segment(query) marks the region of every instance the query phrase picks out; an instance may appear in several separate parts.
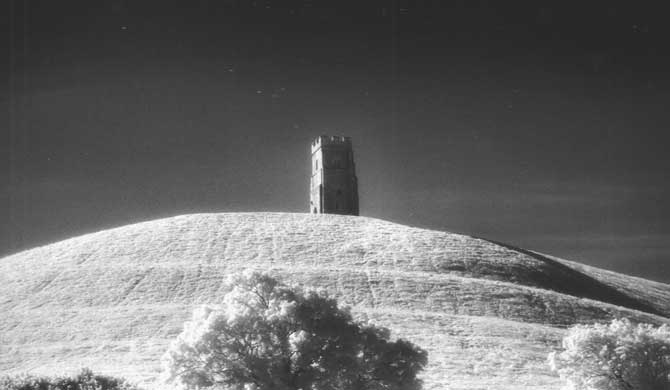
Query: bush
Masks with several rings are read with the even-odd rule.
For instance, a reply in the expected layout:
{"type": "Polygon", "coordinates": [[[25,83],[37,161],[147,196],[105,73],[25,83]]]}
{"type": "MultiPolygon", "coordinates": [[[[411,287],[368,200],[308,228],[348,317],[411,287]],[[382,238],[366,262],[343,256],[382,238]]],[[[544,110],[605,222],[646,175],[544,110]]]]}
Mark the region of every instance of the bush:
{"type": "Polygon", "coordinates": [[[292,390],[300,389],[327,390],[345,389],[358,390],[412,390],[421,388],[421,381],[415,376],[427,363],[427,352],[404,340],[389,341],[390,332],[386,329],[354,322],[349,311],[338,308],[337,301],[314,292],[288,288],[269,276],[257,273],[247,273],[233,278],[230,282],[231,291],[226,295],[220,308],[205,307],[194,312],[192,320],[186,323],[184,329],[162,358],[167,381],[189,388],[211,387],[219,389],[292,390]]]}
{"type": "Polygon", "coordinates": [[[92,371],[88,369],[83,369],[79,374],[74,377],[40,377],[28,375],[16,376],[12,377],[6,376],[0,379],[0,390],[138,390],[138,388],[128,383],[124,380],[107,376],[98,375],[94,375],[92,371]]]}
{"type": "Polygon", "coordinates": [[[571,328],[563,341],[563,352],[550,354],[549,361],[553,370],[558,372],[561,377],[567,381],[567,388],[577,390],[583,389],[632,390],[670,390],[670,328],[666,325],[656,327],[646,324],[634,325],[625,320],[614,320],[609,324],[581,325],[571,328]]]}

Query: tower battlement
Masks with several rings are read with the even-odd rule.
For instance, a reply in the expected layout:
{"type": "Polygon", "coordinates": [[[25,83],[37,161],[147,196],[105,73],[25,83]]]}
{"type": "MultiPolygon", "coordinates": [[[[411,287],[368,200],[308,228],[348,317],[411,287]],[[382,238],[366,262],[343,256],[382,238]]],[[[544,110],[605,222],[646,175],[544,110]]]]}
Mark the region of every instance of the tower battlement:
{"type": "Polygon", "coordinates": [[[312,173],[310,187],[310,212],[316,214],[326,213],[331,214],[359,215],[359,207],[358,190],[351,137],[322,135],[315,138],[311,144],[311,153],[312,173]]]}
{"type": "Polygon", "coordinates": [[[352,142],[350,137],[342,136],[336,136],[322,135],[317,137],[312,141],[311,146],[312,154],[317,150],[323,146],[338,146],[352,148],[352,142]]]}

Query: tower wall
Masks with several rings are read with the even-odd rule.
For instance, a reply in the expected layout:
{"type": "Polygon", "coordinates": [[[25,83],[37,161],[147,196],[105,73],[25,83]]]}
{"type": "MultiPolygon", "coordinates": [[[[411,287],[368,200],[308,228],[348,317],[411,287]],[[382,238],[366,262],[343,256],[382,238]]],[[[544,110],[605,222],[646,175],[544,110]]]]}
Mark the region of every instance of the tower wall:
{"type": "Polygon", "coordinates": [[[318,214],[324,213],[331,214],[359,215],[358,183],[355,173],[355,166],[351,139],[347,137],[335,136],[319,136],[313,141],[311,146],[312,156],[311,160],[312,168],[310,191],[310,212],[318,214]]]}

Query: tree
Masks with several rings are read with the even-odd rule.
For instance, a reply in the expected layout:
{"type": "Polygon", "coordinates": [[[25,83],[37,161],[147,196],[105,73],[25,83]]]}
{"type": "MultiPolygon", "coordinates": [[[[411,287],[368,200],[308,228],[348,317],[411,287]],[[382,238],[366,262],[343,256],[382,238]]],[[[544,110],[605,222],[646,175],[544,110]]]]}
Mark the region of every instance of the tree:
{"type": "Polygon", "coordinates": [[[191,321],[185,323],[184,329],[162,358],[167,381],[188,388],[202,388],[258,390],[383,390],[412,390],[422,388],[417,374],[427,364],[427,353],[404,339],[390,342],[388,329],[355,322],[348,310],[339,308],[336,300],[313,291],[305,291],[283,285],[270,276],[258,273],[245,273],[233,277],[229,282],[230,292],[226,294],[221,307],[205,307],[195,310],[191,321]]]}
{"type": "Polygon", "coordinates": [[[83,369],[80,373],[72,377],[68,376],[52,377],[42,377],[27,375],[11,376],[7,376],[0,378],[0,389],[5,390],[139,390],[139,388],[122,379],[113,377],[95,374],[89,369],[83,369]]]}
{"type": "Polygon", "coordinates": [[[571,328],[563,341],[563,351],[550,353],[549,362],[553,370],[558,372],[561,377],[567,381],[567,388],[577,390],[585,389],[592,390],[670,390],[670,329],[666,324],[658,328],[648,324],[633,325],[629,320],[613,320],[610,324],[580,325],[571,328]]]}

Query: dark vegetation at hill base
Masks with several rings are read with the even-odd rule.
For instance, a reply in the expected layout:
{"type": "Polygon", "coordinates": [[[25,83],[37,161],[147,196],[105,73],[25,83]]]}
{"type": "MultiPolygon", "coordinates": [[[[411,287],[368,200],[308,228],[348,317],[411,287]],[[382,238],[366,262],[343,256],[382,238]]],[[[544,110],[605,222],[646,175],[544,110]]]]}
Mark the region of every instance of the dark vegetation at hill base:
{"type": "Polygon", "coordinates": [[[25,375],[11,376],[7,376],[0,378],[0,390],[141,390],[140,388],[129,383],[124,379],[95,374],[89,369],[83,369],[80,373],[75,376],[70,377],[66,376],[54,377],[25,375]]]}

